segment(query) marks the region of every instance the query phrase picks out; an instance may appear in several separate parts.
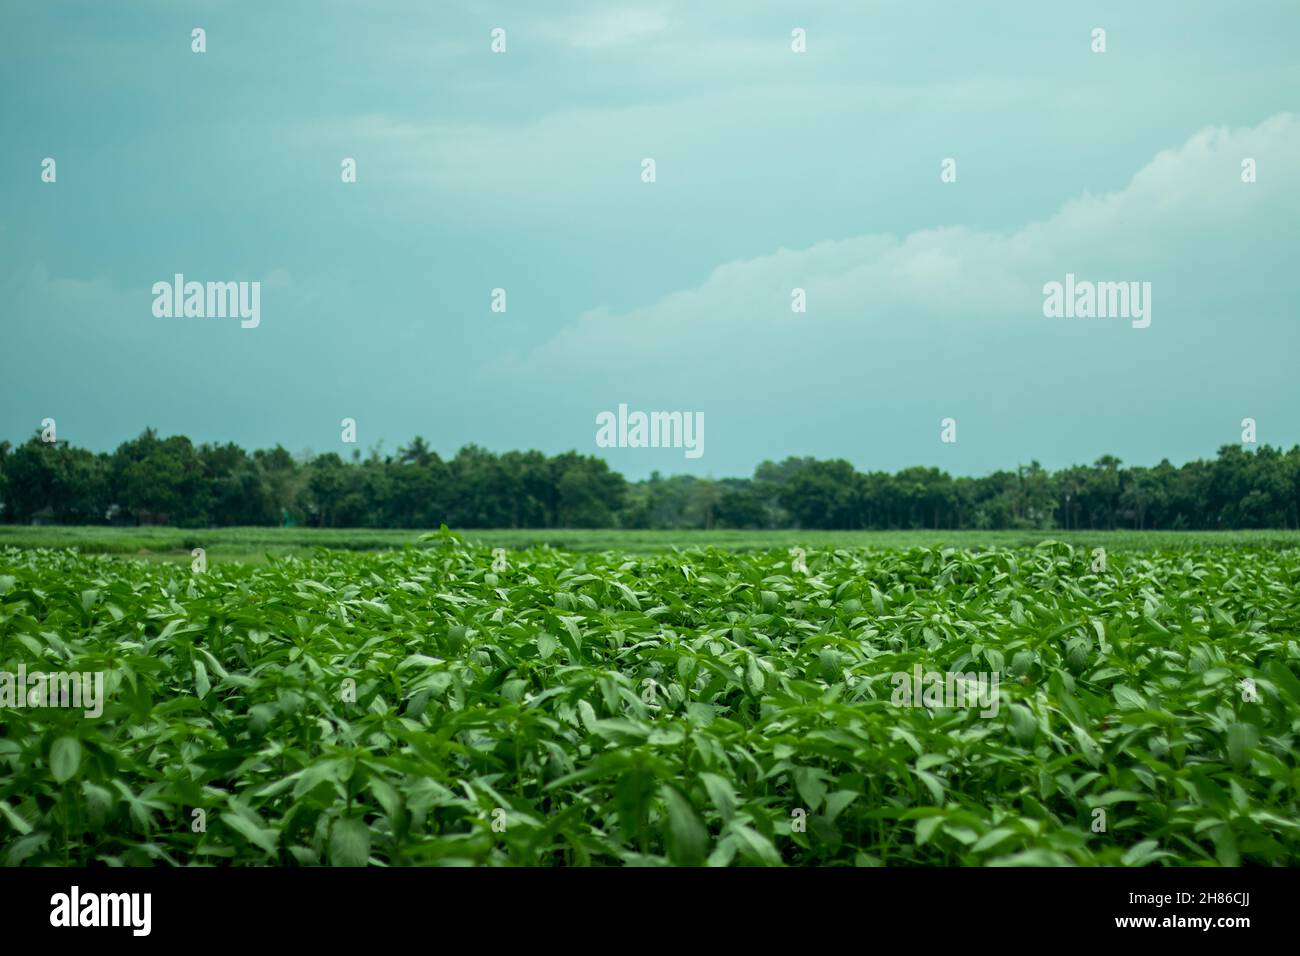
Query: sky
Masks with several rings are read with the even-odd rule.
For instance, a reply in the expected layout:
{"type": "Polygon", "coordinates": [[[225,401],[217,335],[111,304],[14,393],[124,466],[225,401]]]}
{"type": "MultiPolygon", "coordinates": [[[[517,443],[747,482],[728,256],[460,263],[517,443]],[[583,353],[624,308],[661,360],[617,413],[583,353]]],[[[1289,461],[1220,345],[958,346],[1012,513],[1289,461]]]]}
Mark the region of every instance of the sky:
{"type": "Polygon", "coordinates": [[[0,0],[0,439],[21,442],[52,417],[61,440],[104,451],[150,427],[204,441],[320,452],[397,448],[418,433],[446,457],[464,445],[602,455],[623,474],[749,475],[759,461],[795,455],[847,459],[866,471],[928,464],[971,476],[1035,460],[1052,469],[1112,454],[1132,465],[1210,457],[1255,418],[1259,441],[1289,448],[1300,441],[1296,286],[1300,248],[1300,7],[1294,0],[1097,2],[680,2],[428,3],[0,0]],[[260,321],[156,315],[153,285],[179,273],[191,282],[260,282],[260,321]],[[617,408],[702,414],[705,449],[597,447],[597,415],[617,408]],[[1045,284],[1081,280],[1150,283],[1149,320],[1044,316],[1045,284]],[[342,442],[342,419],[355,419],[357,445],[342,442]],[[356,160],[356,182],[343,182],[343,159],[356,160]],[[505,289],[506,311],[492,311],[493,289],[505,289]],[[205,30],[206,52],[193,52],[193,29],[205,30]]]}

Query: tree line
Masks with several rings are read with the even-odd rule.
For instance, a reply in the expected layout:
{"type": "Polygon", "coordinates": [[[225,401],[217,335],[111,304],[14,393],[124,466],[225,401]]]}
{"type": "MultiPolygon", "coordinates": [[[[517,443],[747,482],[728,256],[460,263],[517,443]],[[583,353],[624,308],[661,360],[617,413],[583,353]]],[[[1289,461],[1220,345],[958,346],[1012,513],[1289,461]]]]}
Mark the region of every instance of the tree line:
{"type": "Polygon", "coordinates": [[[249,452],[235,444],[195,444],[184,436],[161,437],[151,428],[107,454],[35,437],[18,446],[0,441],[0,521],[12,523],[126,524],[157,523],[186,527],[296,524],[326,527],[411,528],[605,528],[662,529],[712,528],[895,529],[1209,529],[1300,528],[1300,448],[1223,446],[1214,459],[1126,468],[1113,455],[1051,473],[1035,462],[980,477],[954,477],[934,467],[911,467],[895,473],[858,471],[847,461],[795,457],[759,464],[751,478],[652,477],[631,483],[596,456],[513,451],[498,454],[470,444],[445,461],[420,436],[391,454],[291,454],[282,447],[249,452]]]}

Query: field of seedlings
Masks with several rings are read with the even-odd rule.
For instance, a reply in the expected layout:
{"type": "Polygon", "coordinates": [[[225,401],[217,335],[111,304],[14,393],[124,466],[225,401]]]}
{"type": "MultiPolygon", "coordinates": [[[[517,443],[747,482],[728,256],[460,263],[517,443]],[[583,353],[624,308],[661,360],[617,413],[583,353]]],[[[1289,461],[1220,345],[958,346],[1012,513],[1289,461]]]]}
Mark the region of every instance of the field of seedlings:
{"type": "Polygon", "coordinates": [[[1099,553],[1059,542],[978,552],[941,548],[768,550],[745,554],[709,549],[640,555],[535,549],[497,553],[444,532],[398,552],[334,553],[197,567],[54,550],[0,549],[0,862],[8,864],[331,865],[1294,865],[1300,862],[1297,749],[1300,711],[1300,548],[1218,547],[1099,553]],[[65,706],[54,689],[76,673],[86,694],[65,706]]]}

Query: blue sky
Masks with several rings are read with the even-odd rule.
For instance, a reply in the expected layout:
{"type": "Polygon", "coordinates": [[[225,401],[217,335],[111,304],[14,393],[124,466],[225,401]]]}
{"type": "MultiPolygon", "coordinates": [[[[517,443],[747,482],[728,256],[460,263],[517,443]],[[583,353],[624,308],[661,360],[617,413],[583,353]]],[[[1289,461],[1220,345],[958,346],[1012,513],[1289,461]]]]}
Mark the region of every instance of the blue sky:
{"type": "Polygon", "coordinates": [[[958,3],[577,2],[528,4],[137,2],[115,5],[3,0],[0,28],[0,437],[21,441],[48,416],[72,443],[107,450],[149,425],[211,441],[341,452],[339,420],[356,418],[360,446],[392,450],[418,432],[447,456],[464,444],[604,454],[623,473],[749,474],[757,462],[793,454],[846,458],[869,470],[928,464],[971,475],[1036,459],[1053,468],[1113,453],[1131,464],[1202,457],[1239,438],[1242,417],[1257,418],[1260,440],[1289,447],[1300,440],[1296,274],[1300,212],[1300,8],[1294,2],[958,3]],[[597,449],[595,416],[618,407],[704,412],[706,454],[688,460],[680,449],[597,449]],[[1088,280],[1152,282],[1152,322],[1044,318],[1042,286],[1070,272],[1088,280]],[[154,317],[150,287],[180,271],[193,280],[262,282],[262,322],[154,317]],[[957,443],[939,442],[943,417],[958,420],[957,443]],[[342,158],[357,159],[358,182],[340,182],[342,158]],[[790,312],[793,287],[807,289],[808,312],[790,312]],[[191,53],[192,28],[207,30],[207,53],[191,53]],[[495,287],[507,289],[508,312],[489,311],[495,287]],[[807,30],[807,53],[790,51],[793,28],[807,30]],[[41,182],[42,158],[57,160],[57,182],[41,182]],[[1241,182],[1242,158],[1257,160],[1257,182],[1241,182]],[[657,182],[641,182],[642,158],[656,159],[657,182]],[[506,29],[507,53],[490,51],[494,27],[506,29]],[[957,182],[940,182],[944,158],[957,160],[957,182]],[[1106,29],[1106,53],[1091,52],[1093,28],[1106,29]]]}

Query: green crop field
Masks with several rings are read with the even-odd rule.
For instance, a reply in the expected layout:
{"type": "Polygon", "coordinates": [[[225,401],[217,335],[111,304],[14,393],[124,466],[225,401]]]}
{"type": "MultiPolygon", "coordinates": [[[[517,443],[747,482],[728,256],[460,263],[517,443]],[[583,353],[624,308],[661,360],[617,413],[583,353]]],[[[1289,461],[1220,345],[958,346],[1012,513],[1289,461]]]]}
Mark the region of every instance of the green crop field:
{"type": "MultiPolygon", "coordinates": [[[[323,550],[206,566],[0,544],[0,687],[0,859],[9,864],[406,865],[1172,865],[1300,863],[1296,737],[1300,722],[1300,549],[1279,536],[1106,538],[1002,546],[985,534],[961,550],[877,537],[775,533],[753,550],[627,548],[590,554],[541,546],[492,554],[522,533],[414,536],[378,532],[357,547],[408,546],[377,552],[323,550]],[[37,706],[14,694],[21,673],[103,674],[102,692],[80,708],[37,706]],[[806,547],[806,569],[791,559],[786,544],[806,547]]],[[[162,547],[221,546],[221,533],[157,531],[162,547]]]]}
{"type": "MultiPolygon", "coordinates": [[[[1113,550],[1179,549],[1232,546],[1300,548],[1300,532],[1275,530],[1206,532],[1074,531],[974,531],[956,530],[916,531],[686,530],[490,530],[469,530],[462,534],[469,544],[517,549],[545,546],[575,552],[619,551],[637,555],[707,547],[746,552],[798,546],[808,549],[847,548],[889,549],[940,546],[980,549],[1033,546],[1047,539],[1064,541],[1077,547],[1113,550]]],[[[307,556],[319,549],[370,551],[415,546],[421,533],[409,530],[246,527],[205,529],[181,529],[164,527],[40,526],[0,525],[0,548],[75,548],[86,553],[122,554],[189,564],[193,548],[203,547],[210,562],[237,561],[256,564],[269,557],[307,556]]]]}

